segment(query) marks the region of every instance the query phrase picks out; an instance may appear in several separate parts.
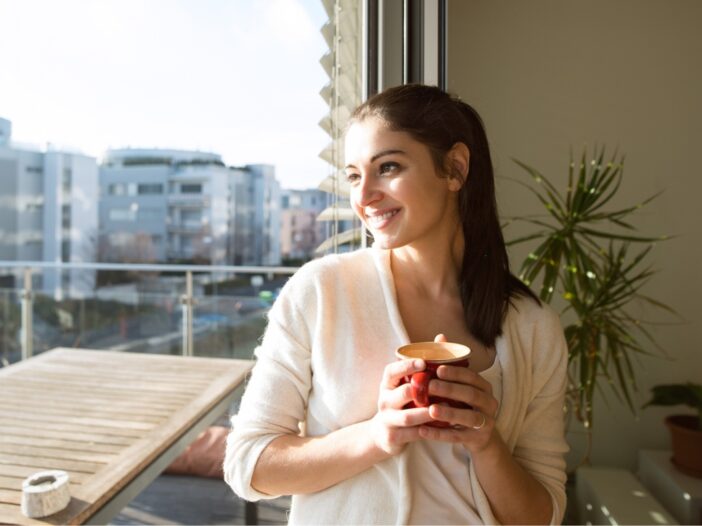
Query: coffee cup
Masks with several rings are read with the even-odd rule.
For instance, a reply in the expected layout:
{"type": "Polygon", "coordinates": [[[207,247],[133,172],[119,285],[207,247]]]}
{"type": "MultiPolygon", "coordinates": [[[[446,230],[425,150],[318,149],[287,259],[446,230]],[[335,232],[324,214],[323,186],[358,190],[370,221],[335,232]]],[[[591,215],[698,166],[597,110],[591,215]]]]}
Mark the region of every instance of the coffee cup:
{"type": "MultiPolygon", "coordinates": [[[[470,348],[464,345],[450,342],[418,342],[402,346],[396,350],[396,356],[400,359],[422,359],[426,365],[425,370],[404,377],[402,383],[411,383],[412,401],[404,408],[419,407],[427,407],[433,404],[442,404],[460,408],[471,408],[467,403],[429,394],[429,384],[431,380],[437,378],[437,369],[442,365],[448,365],[462,367],[469,367],[469,360],[470,348]]],[[[437,427],[449,427],[449,423],[437,420],[426,425],[437,427]]]]}

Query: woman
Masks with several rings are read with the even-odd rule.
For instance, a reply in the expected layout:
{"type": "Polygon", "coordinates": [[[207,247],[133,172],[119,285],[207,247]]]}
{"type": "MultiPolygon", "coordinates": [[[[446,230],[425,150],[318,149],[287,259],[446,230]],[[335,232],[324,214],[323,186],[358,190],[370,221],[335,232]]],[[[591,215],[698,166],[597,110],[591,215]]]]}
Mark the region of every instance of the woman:
{"type": "Polygon", "coordinates": [[[369,99],[354,112],[346,135],[345,152],[352,207],[374,237],[373,248],[319,259],[304,266],[289,280],[269,314],[268,328],[256,355],[258,360],[228,441],[224,475],[237,494],[250,501],[292,494],[291,523],[419,524],[560,523],[565,507],[563,408],[567,352],[557,314],[537,300],[527,287],[511,275],[496,210],[493,174],[486,136],[480,118],[470,106],[434,87],[407,85],[389,89],[369,99]],[[471,349],[471,369],[443,366],[429,392],[468,403],[473,409],[438,407],[403,409],[412,397],[402,377],[425,368],[421,360],[395,360],[394,350],[405,343],[437,339],[467,344],[471,349]],[[448,430],[425,425],[434,420],[450,421],[448,430]]]}

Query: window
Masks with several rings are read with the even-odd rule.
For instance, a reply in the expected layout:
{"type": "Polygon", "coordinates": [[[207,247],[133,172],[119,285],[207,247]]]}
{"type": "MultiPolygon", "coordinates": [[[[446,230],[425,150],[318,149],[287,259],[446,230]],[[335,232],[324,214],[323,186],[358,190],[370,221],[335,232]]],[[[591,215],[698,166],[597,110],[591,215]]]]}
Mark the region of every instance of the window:
{"type": "Polygon", "coordinates": [[[163,184],[157,183],[143,183],[138,185],[138,195],[154,195],[163,193],[163,184]]]}
{"type": "Polygon", "coordinates": [[[65,231],[71,228],[71,206],[68,204],[63,204],[61,214],[62,212],[62,227],[65,231]]]}
{"type": "Polygon", "coordinates": [[[134,221],[136,217],[136,209],[133,207],[119,208],[113,208],[109,210],[108,216],[111,221],[134,221]]]}
{"type": "Polygon", "coordinates": [[[28,260],[42,260],[43,243],[42,241],[34,240],[27,240],[24,245],[24,258],[28,260]]]}
{"type": "MultiPolygon", "coordinates": [[[[119,0],[103,0],[98,7],[85,7],[79,17],[60,3],[42,4],[43,31],[26,32],[23,22],[37,15],[35,2],[0,3],[0,49],[13,49],[14,53],[0,53],[0,84],[3,88],[3,103],[13,109],[12,122],[28,142],[68,144],[85,155],[73,157],[55,145],[59,167],[57,185],[93,204],[99,197],[92,185],[81,184],[94,174],[90,162],[97,163],[101,214],[100,239],[119,230],[133,235],[136,221],[157,222],[165,228],[168,216],[174,219],[170,226],[182,225],[180,211],[203,208],[201,219],[187,219],[215,232],[227,227],[233,241],[216,237],[211,245],[236,247],[231,253],[211,258],[213,263],[224,264],[238,260],[245,265],[281,264],[274,251],[263,253],[260,237],[267,236],[270,246],[279,245],[278,215],[271,219],[270,233],[259,218],[269,210],[280,210],[280,189],[315,187],[331,170],[318,154],[329,142],[319,123],[330,110],[324,103],[338,96],[339,83],[334,84],[326,71],[335,64],[328,57],[337,34],[351,40],[360,30],[355,17],[357,0],[302,0],[218,2],[212,5],[194,0],[182,0],[175,9],[166,1],[139,3],[139,24],[133,24],[133,8],[119,0]],[[55,56],[72,56],[72,68],[52,68],[55,56]],[[349,30],[329,32],[340,9],[349,30]],[[159,207],[160,211],[128,208],[131,200],[159,207]],[[30,102],[34,100],[46,100],[39,119],[30,102]],[[42,83],[40,72],[52,70],[52,83],[42,83]],[[75,42],[91,42],[76,55],[75,42]],[[127,41],[113,38],[114,34],[130,33],[127,41]],[[181,71],[176,81],[164,71],[181,71]],[[99,30],[109,18],[110,31],[99,30]],[[129,56],[129,68],[124,68],[123,57],[129,56]],[[285,78],[285,90],[280,90],[280,78],[285,78]],[[64,86],[58,94],[51,86],[64,86]],[[244,190],[234,196],[235,186],[244,190]]],[[[27,158],[21,172],[43,169],[39,156],[27,158]]],[[[74,234],[85,226],[73,223],[74,234]]]]}
{"type": "Polygon", "coordinates": [[[31,166],[26,167],[26,173],[39,174],[43,174],[43,167],[31,166]]]}
{"type": "Polygon", "coordinates": [[[70,257],[71,253],[70,249],[71,243],[70,245],[70,240],[66,240],[64,239],[61,244],[61,261],[66,262],[70,261],[70,257]]]}
{"type": "Polygon", "coordinates": [[[72,179],[72,170],[69,168],[64,168],[62,175],[62,190],[65,196],[66,195],[71,193],[72,179]]]}
{"type": "Polygon", "coordinates": [[[134,183],[113,183],[108,185],[108,194],[115,196],[131,196],[136,195],[137,191],[137,185],[134,183]]]}
{"type": "Polygon", "coordinates": [[[184,194],[198,194],[202,193],[202,189],[203,185],[201,184],[181,184],[180,191],[184,194]]]}
{"type": "Polygon", "coordinates": [[[126,184],[122,183],[118,183],[114,184],[108,184],[108,194],[110,195],[119,196],[126,195],[127,191],[126,184]]]}
{"type": "Polygon", "coordinates": [[[24,216],[25,220],[24,224],[24,228],[34,231],[41,232],[43,228],[43,206],[31,203],[26,205],[24,216]]]}
{"type": "Polygon", "coordinates": [[[200,226],[202,223],[202,212],[199,210],[184,210],[181,214],[181,221],[184,226],[200,226]]]}

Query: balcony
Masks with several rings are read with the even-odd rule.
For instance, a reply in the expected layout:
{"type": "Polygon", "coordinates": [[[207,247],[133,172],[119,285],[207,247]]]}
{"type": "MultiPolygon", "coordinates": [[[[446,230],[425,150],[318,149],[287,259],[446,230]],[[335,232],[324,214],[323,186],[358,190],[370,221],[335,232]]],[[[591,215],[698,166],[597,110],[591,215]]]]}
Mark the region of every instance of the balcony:
{"type": "Polygon", "coordinates": [[[190,193],[188,194],[168,194],[168,206],[172,208],[196,208],[198,209],[211,207],[211,199],[209,195],[203,194],[190,193]]]}
{"type": "MultiPolygon", "coordinates": [[[[265,316],[277,291],[296,269],[281,267],[226,267],[171,265],[57,264],[38,262],[0,262],[0,372],[7,366],[57,347],[74,347],[156,355],[176,355],[221,358],[250,359],[265,327],[265,316]]],[[[222,480],[180,475],[160,475],[113,519],[112,524],[160,524],[167,523],[212,524],[221,523],[242,524],[251,522],[252,508],[236,497],[222,480]]],[[[261,504],[257,509],[259,523],[266,524],[285,524],[289,499],[284,498],[261,504]]],[[[229,425],[225,414],[217,421],[217,425],[229,425]]]]}
{"type": "Polygon", "coordinates": [[[169,224],[167,228],[169,232],[177,234],[201,234],[206,235],[210,232],[209,225],[204,224],[201,222],[196,222],[184,222],[169,224]]]}

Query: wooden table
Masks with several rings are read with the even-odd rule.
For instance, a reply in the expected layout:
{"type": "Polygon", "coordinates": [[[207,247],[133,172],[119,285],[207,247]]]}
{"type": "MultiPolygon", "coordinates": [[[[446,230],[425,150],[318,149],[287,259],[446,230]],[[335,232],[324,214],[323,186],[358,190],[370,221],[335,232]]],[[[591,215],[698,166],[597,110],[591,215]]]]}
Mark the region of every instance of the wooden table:
{"type": "Polygon", "coordinates": [[[229,409],[233,401],[242,395],[244,379],[253,365],[252,361],[126,353],[58,348],[0,370],[0,522],[27,524],[78,524],[86,522],[100,524],[108,522],[135,496],[154,479],[203,430],[229,409]],[[21,483],[28,475],[47,469],[61,469],[69,473],[72,500],[63,512],[38,520],[29,519],[21,513],[21,483]]]}

